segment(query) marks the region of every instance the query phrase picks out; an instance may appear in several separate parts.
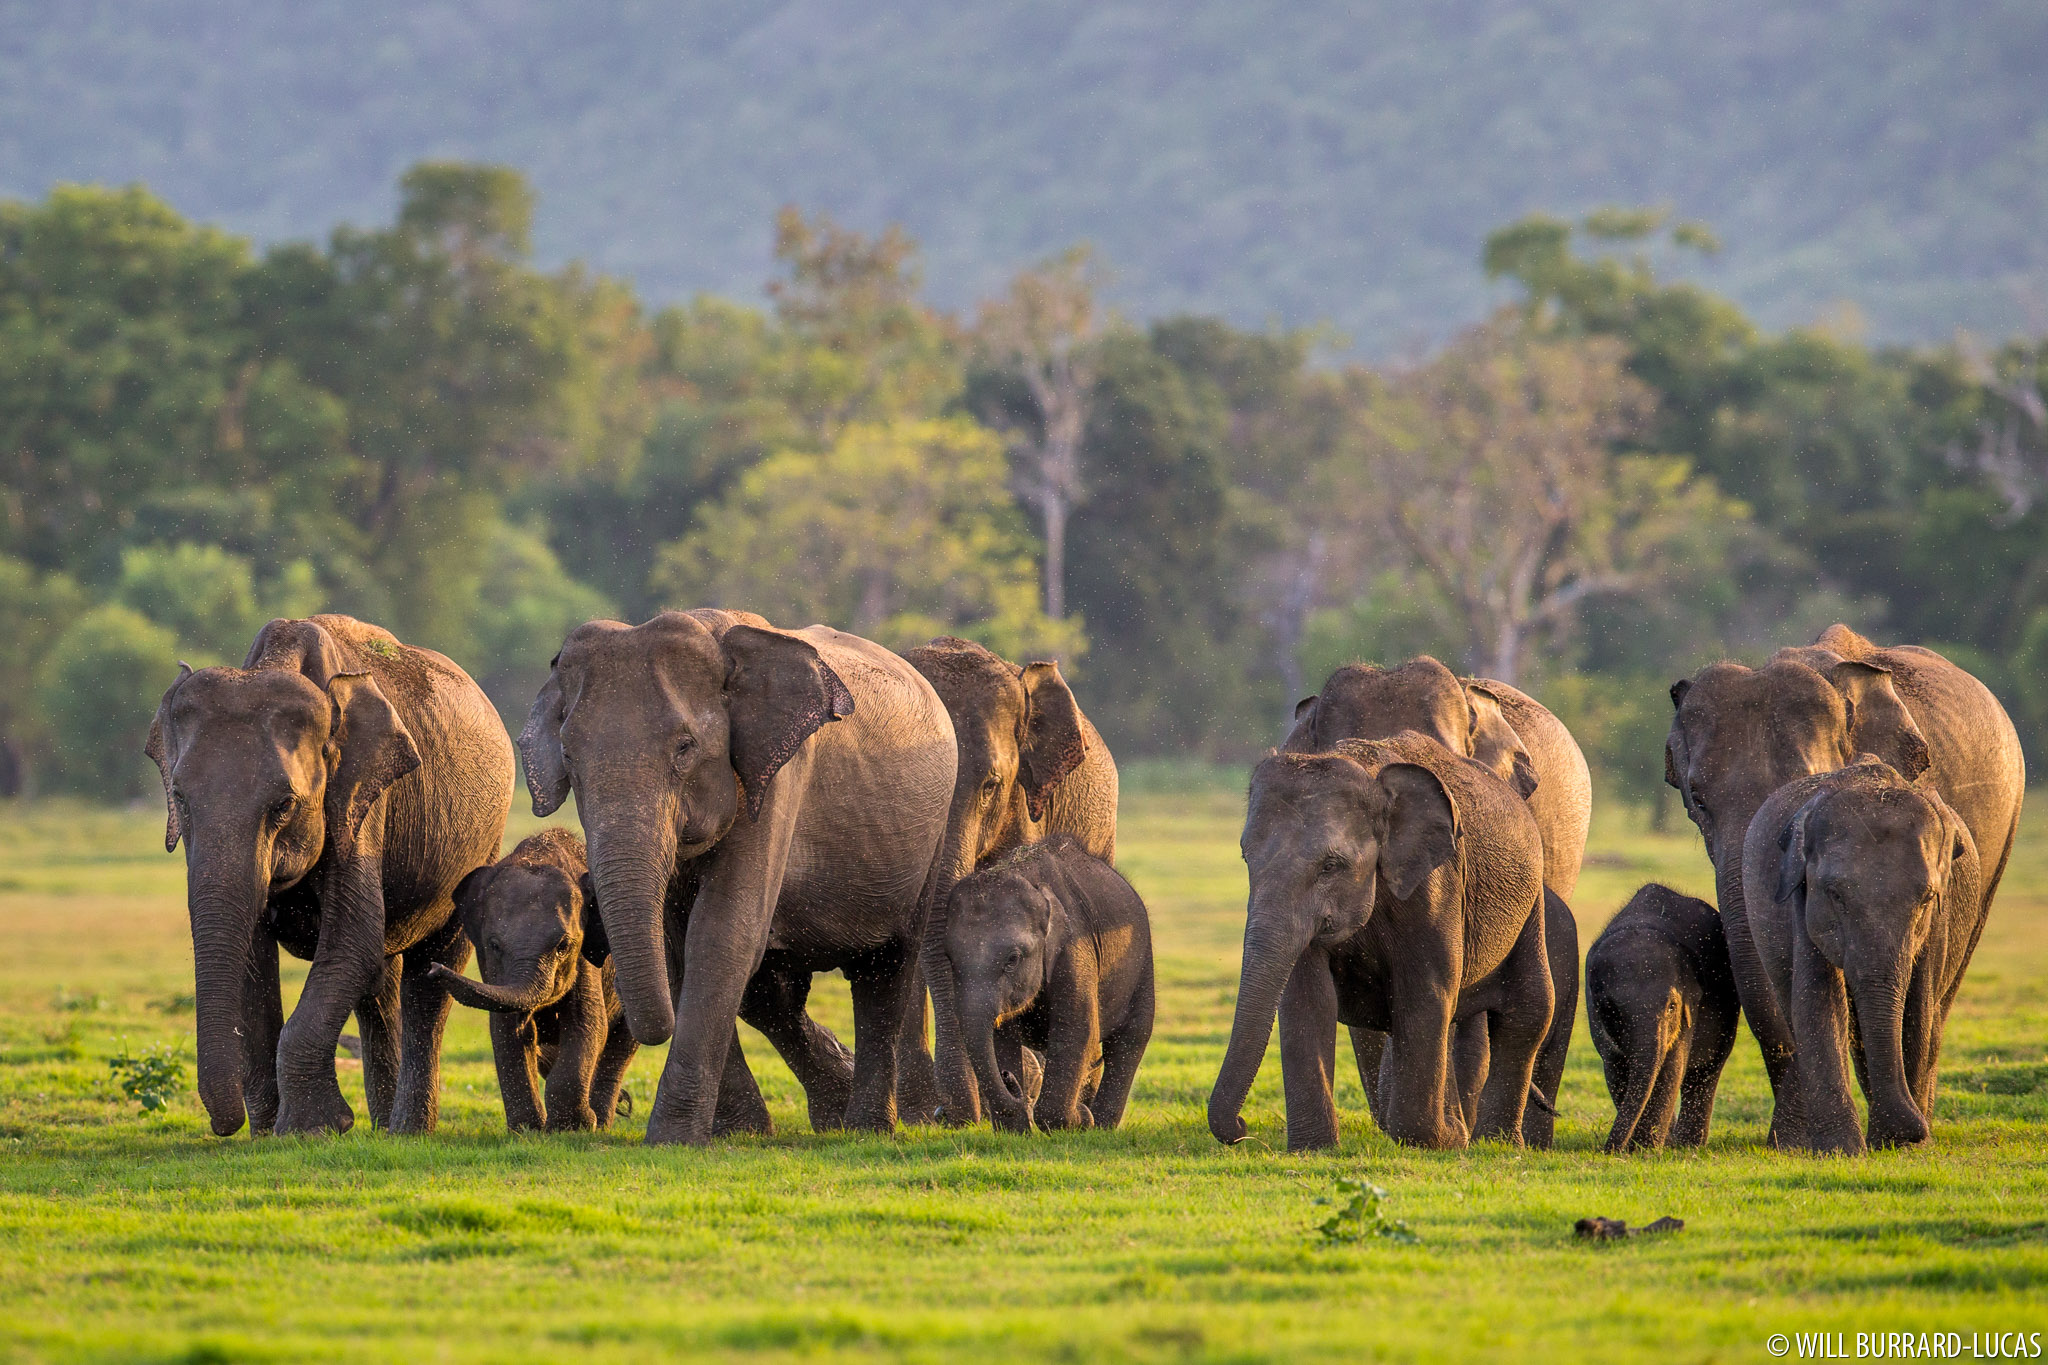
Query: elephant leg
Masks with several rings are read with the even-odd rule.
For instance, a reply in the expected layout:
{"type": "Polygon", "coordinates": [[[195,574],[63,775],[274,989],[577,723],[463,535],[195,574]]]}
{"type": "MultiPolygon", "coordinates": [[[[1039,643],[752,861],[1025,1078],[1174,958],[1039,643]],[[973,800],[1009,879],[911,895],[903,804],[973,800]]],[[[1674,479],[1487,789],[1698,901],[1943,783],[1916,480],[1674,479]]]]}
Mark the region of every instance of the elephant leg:
{"type": "Polygon", "coordinates": [[[367,1102],[373,1127],[390,1129],[402,1055],[401,1000],[404,961],[400,955],[385,958],[383,971],[373,991],[355,1006],[362,1047],[362,1069],[367,1102]]]}
{"type": "Polygon", "coordinates": [[[907,1017],[898,1043],[896,1108],[899,1117],[904,1123],[931,1124],[942,1103],[931,1041],[933,1016],[927,997],[927,987],[921,964],[914,955],[910,964],[913,980],[909,988],[911,1000],[907,1017]]]}
{"type": "Polygon", "coordinates": [[[1413,964],[1423,969],[1395,979],[1391,993],[1391,1020],[1381,1093],[1387,1134],[1400,1143],[1447,1150],[1466,1147],[1470,1133],[1450,1101],[1449,1070],[1455,989],[1449,955],[1458,945],[1444,952],[1441,945],[1431,945],[1440,949],[1436,964],[1413,964]]]}
{"type": "Polygon", "coordinates": [[[609,1128],[615,1118],[625,1073],[639,1049],[622,1014],[609,1020],[604,1040],[590,1084],[589,1096],[597,1127],[601,1129],[609,1128]]]}
{"type": "Polygon", "coordinates": [[[281,1134],[348,1131],[356,1117],[337,1084],[336,1053],[342,1028],[358,1002],[370,994],[384,971],[384,914],[380,869],[374,861],[352,861],[336,867],[323,878],[319,929],[313,959],[297,1005],[281,1030],[278,1047],[279,1108],[275,1130],[281,1134]]]}
{"type": "Polygon", "coordinates": [[[587,1131],[600,1126],[591,1098],[592,1081],[606,1036],[606,1017],[602,987],[597,970],[585,963],[579,968],[577,978],[566,999],[557,1006],[561,1019],[557,1057],[547,1077],[545,1125],[549,1131],[587,1131]]]}
{"type": "Polygon", "coordinates": [[[1387,1036],[1383,1031],[1364,1026],[1353,1025],[1349,1029],[1355,1063],[1370,1115],[1376,1125],[1384,1129],[1384,1120],[1382,1115],[1380,1089],[1387,1036]]]}
{"type": "Polygon", "coordinates": [[[1097,1128],[1117,1128],[1120,1124],[1138,1068],[1149,1042],[1154,1022],[1155,998],[1153,985],[1147,981],[1140,988],[1120,1026],[1102,1040],[1102,1062],[1099,1082],[1089,1100],[1089,1107],[1097,1128]]]}
{"type": "Polygon", "coordinates": [[[1041,1097],[1030,1110],[1041,1129],[1093,1127],[1096,1120],[1085,1102],[1090,1080],[1097,1067],[1102,1047],[1100,1024],[1098,978],[1092,955],[1074,953],[1067,956],[1054,971],[1046,989],[1050,997],[1048,1040],[1041,1097]]]}
{"type": "Polygon", "coordinates": [[[1941,1029],[1937,1018],[1939,986],[1936,969],[1940,944],[1930,943],[1911,973],[1902,1014],[1902,1049],[1908,1090],[1922,1115],[1931,1125],[1936,1071],[1941,1029]]]}
{"type": "Polygon", "coordinates": [[[764,1099],[743,1052],[735,1023],[730,1029],[730,1038],[722,1068],[711,1130],[713,1135],[722,1136],[737,1133],[772,1134],[772,1122],[764,1099]]]}
{"type": "Polygon", "coordinates": [[[1799,1044],[1796,1055],[1797,1077],[1790,1082],[1804,1094],[1805,1134],[1812,1150],[1860,1156],[1867,1149],[1848,1083],[1849,1022],[1852,1013],[1841,974],[1810,941],[1801,924],[1795,934],[1791,1013],[1799,1044]]]}
{"type": "Polygon", "coordinates": [[[1545,937],[1555,999],[1552,1022],[1537,1059],[1532,1082],[1535,1089],[1523,1119],[1524,1144],[1539,1151],[1552,1148],[1561,1087],[1577,1017],[1580,988],[1580,954],[1576,920],[1561,898],[1552,892],[1545,891],[1545,937]]]}
{"type": "Polygon", "coordinates": [[[542,1129],[548,1115],[542,1101],[535,1030],[530,1016],[494,1012],[487,1016],[495,1066],[508,1129],[516,1132],[542,1129]]]}
{"type": "Polygon", "coordinates": [[[1773,1096],[1773,1111],[1767,1139],[1770,1146],[1784,1151],[1806,1145],[1806,1121],[1797,1073],[1793,1032],[1780,1005],[1777,988],[1766,971],[1748,922],[1739,855],[1734,858],[1732,872],[1717,872],[1718,899],[1729,956],[1742,1013],[1758,1043],[1773,1096]]]}
{"type": "Polygon", "coordinates": [[[875,962],[849,975],[855,1018],[854,1086],[846,1108],[845,1126],[852,1130],[890,1132],[895,1128],[898,1045],[909,1011],[911,986],[916,980],[914,950],[907,943],[879,953],[875,962]]]}
{"type": "Polygon", "coordinates": [[[277,941],[265,926],[259,925],[255,932],[244,984],[243,1033],[246,1109],[253,1134],[269,1133],[275,1125],[279,1102],[277,1067],[277,1041],[283,1022],[277,941]]]}
{"type": "Polygon", "coordinates": [[[442,926],[404,952],[405,966],[401,982],[400,1003],[403,1035],[397,1090],[390,1129],[399,1133],[431,1133],[437,1127],[440,1085],[440,1055],[446,1023],[454,1001],[428,968],[436,962],[459,974],[470,961],[471,947],[458,921],[452,915],[442,926]]]}
{"type": "Polygon", "coordinates": [[[1490,1072],[1492,1015],[1483,1011],[1460,1020],[1454,1026],[1452,1045],[1453,1072],[1455,1084],[1451,1100],[1468,1132],[1477,1133],[1479,1098],[1490,1072]]]}
{"type": "Polygon", "coordinates": [[[1480,1091],[1478,1121],[1473,1136],[1523,1146],[1523,1122],[1538,1055],[1551,1027],[1556,998],[1547,950],[1543,906],[1539,901],[1532,909],[1523,931],[1501,966],[1503,996],[1501,1005],[1491,1013],[1489,1036],[1489,1076],[1480,1091]]]}
{"type": "Polygon", "coordinates": [[[754,974],[742,998],[740,1018],[762,1033],[785,1061],[805,1093],[809,1119],[815,1132],[841,1128],[853,1084],[854,1059],[833,1033],[810,1018],[806,1008],[813,981],[808,973],[766,965],[754,974]]]}
{"type": "Polygon", "coordinates": [[[1298,958],[1280,997],[1278,1015],[1289,1151],[1334,1147],[1340,1138],[1333,1090],[1338,1003],[1336,989],[1327,954],[1312,947],[1298,958]]]}

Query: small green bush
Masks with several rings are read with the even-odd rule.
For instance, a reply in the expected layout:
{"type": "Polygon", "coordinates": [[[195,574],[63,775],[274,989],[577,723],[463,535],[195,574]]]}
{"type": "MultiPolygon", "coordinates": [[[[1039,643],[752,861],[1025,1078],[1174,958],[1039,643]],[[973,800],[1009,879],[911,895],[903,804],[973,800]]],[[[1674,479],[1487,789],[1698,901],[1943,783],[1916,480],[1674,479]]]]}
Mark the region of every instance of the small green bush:
{"type": "Polygon", "coordinates": [[[147,1048],[139,1056],[131,1055],[125,1048],[108,1062],[109,1069],[118,1079],[123,1094],[138,1103],[144,1113],[165,1110],[172,1098],[187,1090],[183,1064],[167,1045],[157,1044],[147,1048]]]}

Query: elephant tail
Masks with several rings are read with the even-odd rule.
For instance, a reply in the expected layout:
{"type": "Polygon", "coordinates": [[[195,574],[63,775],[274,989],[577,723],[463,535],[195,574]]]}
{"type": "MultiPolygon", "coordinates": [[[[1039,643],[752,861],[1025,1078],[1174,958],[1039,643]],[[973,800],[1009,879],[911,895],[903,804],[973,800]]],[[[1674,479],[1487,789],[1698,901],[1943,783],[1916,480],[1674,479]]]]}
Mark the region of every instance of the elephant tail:
{"type": "Polygon", "coordinates": [[[617,1094],[615,1102],[615,1115],[619,1117],[630,1117],[634,1112],[634,1099],[631,1092],[622,1087],[617,1094]]]}
{"type": "Polygon", "coordinates": [[[1650,1100],[1655,1092],[1660,1074],[1670,1062],[1671,1052],[1677,1041],[1683,1006],[1674,988],[1669,993],[1654,1022],[1654,1050],[1647,1056],[1639,1055],[1631,1059],[1630,1073],[1622,1095],[1617,1098],[1617,1114],[1604,1150],[1619,1154],[1643,1146],[1661,1146],[1664,1134],[1638,1133],[1650,1100]]]}
{"type": "Polygon", "coordinates": [[[1528,1102],[1544,1113],[1553,1118],[1562,1116],[1549,1097],[1545,1096],[1541,1089],[1532,1081],[1528,1088],[1528,1102]]]}

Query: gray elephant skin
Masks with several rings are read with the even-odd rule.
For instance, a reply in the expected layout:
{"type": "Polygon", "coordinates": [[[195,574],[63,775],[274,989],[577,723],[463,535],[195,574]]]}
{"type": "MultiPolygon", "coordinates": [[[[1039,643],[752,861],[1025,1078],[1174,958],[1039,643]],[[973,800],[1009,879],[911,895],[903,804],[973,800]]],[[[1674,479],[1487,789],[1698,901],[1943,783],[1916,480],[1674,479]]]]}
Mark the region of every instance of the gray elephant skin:
{"type": "Polygon", "coordinates": [[[1588,1025],[1617,1114],[1604,1148],[1613,1153],[1704,1145],[1708,1136],[1718,1081],[1734,1043],[1741,1013],[1720,918],[1712,905],[1655,883],[1643,886],[1601,932],[1588,952],[1585,969],[1588,1025]]]}
{"type": "Polygon", "coordinates": [[[336,1046],[349,1013],[359,1016],[365,1083],[372,1121],[397,1132],[431,1132],[438,1117],[439,1051],[450,999],[428,970],[434,962],[460,970],[470,949],[453,912],[452,892],[466,873],[497,855],[510,800],[513,758],[495,709],[467,674],[439,653],[406,645],[382,629],[342,615],[271,621],[258,634],[242,667],[185,670],[162,698],[146,748],[163,775],[168,811],[166,849],[185,843],[195,967],[198,1089],[216,1135],[232,1135],[247,1119],[256,1132],[345,1131],[355,1119],[335,1076],[336,1046]],[[281,1014],[278,948],[312,963],[290,1021],[281,1014]]]}
{"type": "Polygon", "coordinates": [[[753,614],[705,609],[664,613],[639,626],[597,620],[570,632],[519,740],[536,813],[550,813],[573,791],[589,847],[591,875],[628,1027],[643,1046],[673,1038],[648,1120],[648,1141],[704,1143],[717,1131],[768,1129],[768,1113],[737,1044],[736,1017],[762,1029],[804,1086],[814,1127],[893,1128],[899,1042],[914,1003],[916,966],[956,772],[956,739],[944,706],[927,682],[901,658],[871,642],[822,626],[782,632],[753,614]],[[842,969],[851,980],[856,1030],[853,1059],[803,1012],[814,973],[842,969]]]}
{"type": "MultiPolygon", "coordinates": [[[[1760,1041],[1771,1032],[1772,988],[1757,957],[1746,908],[1743,870],[1745,837],[1758,807],[1787,783],[1843,767],[1865,752],[1884,760],[1911,782],[1923,773],[1968,828],[1983,866],[1983,902],[1989,908],[2012,847],[2024,794],[2025,765],[2016,731],[2000,704],[1977,679],[1933,651],[1915,646],[1878,647],[1839,623],[1827,629],[1812,646],[1782,649],[1761,669],[1720,662],[1672,685],[1674,715],[1666,746],[1666,781],[1678,790],[1715,866],[1717,897],[1744,1012],[1760,1041]]],[[[1786,1057],[1765,1051],[1774,1091],[1784,1095],[1786,1057]]],[[[1775,1145],[1801,1145],[1798,1135],[1780,1130],[1775,1118],[1769,1140],[1775,1145]]]]}
{"type": "Polygon", "coordinates": [[[1842,1154],[1922,1142],[1928,1138],[1943,1028],[1982,928],[1986,908],[1982,870],[1970,829],[1924,776],[1916,785],[1878,758],[1866,756],[1847,768],[1791,782],[1767,799],[1750,824],[1744,852],[1745,905],[1757,960],[1770,986],[1769,1007],[1750,1012],[1751,1025],[1773,1066],[1774,1129],[1786,1145],[1842,1154]],[[1845,1060],[1851,1058],[1868,1100],[1868,1134],[1859,1131],[1845,1060]]]}
{"type": "Polygon", "coordinates": [[[637,1049],[618,1003],[582,840],[564,828],[532,834],[501,860],[471,872],[455,889],[455,910],[476,952],[481,982],[436,963],[431,972],[459,1003],[488,1012],[494,1058],[508,1129],[573,1131],[609,1127],[617,1108],[622,1078],[637,1049]]]}
{"type": "MultiPolygon", "coordinates": [[[[962,1039],[955,991],[944,949],[950,891],[956,882],[1015,848],[1058,834],[1071,835],[1089,854],[1114,863],[1119,776],[1112,755],[1075,700],[1056,663],[1041,661],[1019,666],[972,642],[943,636],[905,656],[930,683],[947,708],[957,739],[957,771],[939,863],[941,873],[923,950],[923,974],[932,998],[938,1117],[951,1124],[968,1124],[981,1119],[981,1094],[962,1039]]],[[[1019,1046],[1012,1036],[1004,1047],[1019,1046]]]]}
{"type": "Polygon", "coordinates": [[[1388,740],[1339,742],[1330,754],[1275,753],[1254,769],[1242,846],[1251,879],[1240,983],[1228,1052],[1208,1105],[1211,1133],[1228,1144],[1245,1138],[1242,1107],[1279,1015],[1290,1149],[1330,1146],[1338,1139],[1332,1087],[1337,1023],[1388,1034],[1384,1066],[1362,1079],[1381,1127],[1399,1142],[1431,1147],[1463,1147],[1472,1136],[1520,1143],[1532,1072],[1551,1023],[1555,995],[1545,947],[1541,842],[1535,819],[1517,791],[1481,766],[1423,735],[1405,733],[1388,740]],[[1453,1072],[1453,1030],[1464,1025],[1463,1039],[1485,1039],[1487,1052],[1460,1045],[1453,1072]]]}
{"type": "MultiPolygon", "coordinates": [[[[1437,660],[1424,655],[1391,669],[1356,663],[1333,671],[1320,692],[1299,702],[1283,752],[1325,752],[1344,739],[1381,739],[1410,729],[1482,764],[1526,797],[1541,834],[1544,858],[1546,937],[1556,1002],[1551,1034],[1546,1038],[1533,1079],[1536,1093],[1524,1116],[1524,1140],[1533,1147],[1548,1148],[1553,1141],[1556,1097],[1566,1064],[1579,998],[1579,937],[1568,902],[1575,890],[1590,829],[1591,787],[1588,764],[1568,728],[1542,705],[1510,685],[1487,679],[1460,678],[1437,660]]],[[[1355,1027],[1350,1031],[1361,1077],[1377,1074],[1385,1044],[1384,1034],[1355,1027]]]]}
{"type": "Polygon", "coordinates": [[[1155,1004],[1151,936],[1146,907],[1128,882],[1071,836],[1055,835],[1045,841],[1023,846],[960,882],[953,891],[945,941],[946,960],[958,989],[964,1042],[996,1127],[1010,1131],[1118,1126],[1153,1026],[1155,1004]],[[1043,1055],[1043,1080],[1036,1102],[1027,1092],[1020,1056],[999,1057],[998,1033],[1012,1025],[1015,1039],[1043,1055]]]}

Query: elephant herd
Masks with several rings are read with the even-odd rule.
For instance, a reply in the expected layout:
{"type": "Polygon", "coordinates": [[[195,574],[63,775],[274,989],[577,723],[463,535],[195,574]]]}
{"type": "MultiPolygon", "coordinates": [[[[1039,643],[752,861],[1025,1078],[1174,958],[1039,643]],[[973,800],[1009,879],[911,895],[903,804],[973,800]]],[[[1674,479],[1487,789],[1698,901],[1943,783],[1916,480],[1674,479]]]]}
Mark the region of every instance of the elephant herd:
{"type": "MultiPolygon", "coordinates": [[[[511,1128],[603,1128],[625,1102],[620,1082],[639,1045],[669,1044],[646,1124],[648,1141],[693,1143],[770,1126],[735,1023],[756,1027],[796,1075],[814,1127],[889,1131],[900,1120],[1044,1129],[1117,1125],[1153,1028],[1153,962],[1146,906],[1116,870],[1116,764],[1053,663],[1014,665],[976,644],[945,638],[902,655],[823,625],[784,631],[749,613],[706,609],[576,627],[558,652],[516,743],[536,814],[574,799],[584,837],[551,827],[499,857],[516,765],[496,710],[454,662],[343,615],[270,622],[240,668],[183,669],[162,699],[147,745],[165,780],[168,850],[185,842],[195,966],[199,1092],[215,1133],[345,1131],[356,1118],[336,1078],[336,1043],[354,1013],[372,1122],[402,1133],[435,1127],[441,1037],[452,1001],[487,1011],[506,1119],[511,1128]],[[838,969],[852,986],[853,1049],[808,1014],[812,978],[838,969]],[[280,1003],[279,948],[312,964],[289,1020],[280,1003]]],[[[1705,1140],[1718,1076],[1744,1017],[1761,1045],[1775,1099],[1771,1142],[1833,1152],[1926,1139],[1942,1027],[2010,851],[2025,778],[2014,728],[1982,684],[1930,650],[1876,647],[1839,625],[1757,669],[1721,662],[1676,685],[1666,769],[1714,860],[1719,908],[1654,885],[1640,891],[1585,956],[1587,1016],[1617,1110],[1610,1151],[1705,1140]],[[1868,1100],[1867,1137],[1848,1086],[1852,1069],[1868,1100]]],[[[1290,1148],[1335,1143],[1336,1026],[1346,1025],[1373,1120],[1399,1142],[1455,1148],[1477,1138],[1548,1147],[1581,988],[1574,895],[1592,812],[1587,763],[1563,723],[1524,693],[1420,658],[1391,669],[1352,664],[1298,706],[1286,741],[1253,770],[1242,844],[1250,885],[1236,1016],[1207,1117],[1222,1142],[1246,1137],[1241,1110],[1278,1021],[1290,1148]]]]}

